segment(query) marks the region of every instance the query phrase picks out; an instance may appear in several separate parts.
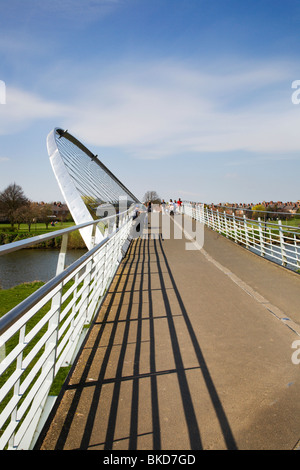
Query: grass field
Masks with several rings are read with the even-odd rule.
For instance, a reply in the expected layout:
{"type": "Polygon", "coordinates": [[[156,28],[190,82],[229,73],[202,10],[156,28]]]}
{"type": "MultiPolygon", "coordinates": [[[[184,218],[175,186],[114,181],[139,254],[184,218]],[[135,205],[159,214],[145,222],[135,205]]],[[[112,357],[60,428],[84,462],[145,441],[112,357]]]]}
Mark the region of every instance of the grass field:
{"type": "MultiPolygon", "coordinates": [[[[22,224],[17,230],[17,226],[12,232],[10,224],[0,224],[0,243],[3,244],[12,242],[17,240],[55,231],[70,227],[76,225],[72,222],[66,222],[62,223],[58,223],[53,227],[50,225],[46,228],[45,224],[33,224],[29,233],[27,224],[22,224]]],[[[43,282],[36,282],[38,281],[19,285],[9,289],[0,290],[0,318],[32,294],[42,286],[43,282]]],[[[57,396],[66,378],[71,366],[60,368],[50,389],[50,395],[57,396]]],[[[19,333],[17,333],[4,345],[0,346],[0,362],[5,357],[18,345],[19,339],[19,333]]],[[[26,326],[26,333],[32,330],[41,318],[46,314],[50,307],[49,302],[30,319],[26,326]]],[[[78,229],[76,231],[69,234],[68,248],[86,248],[78,229]]],[[[23,359],[27,357],[38,342],[45,333],[48,327],[47,323],[26,347],[23,353],[23,359]]],[[[40,350],[23,373],[22,375],[21,382],[25,381],[26,379],[44,351],[45,346],[42,346],[40,350]]],[[[16,361],[14,361],[0,377],[0,389],[16,369],[16,361]]],[[[61,237],[34,245],[50,248],[59,246],[61,237]]],[[[0,414],[11,398],[13,394],[13,390],[11,390],[0,404],[0,414]]],[[[9,418],[6,424],[0,430],[0,437],[8,424],[9,418]]],[[[62,308],[71,300],[69,299],[63,303],[62,308]]],[[[27,390],[21,400],[21,404],[28,392],[27,390]]],[[[67,290],[69,286],[69,283],[63,288],[67,290]]]]}
{"type": "MultiPolygon", "coordinates": [[[[54,227],[49,224],[47,229],[45,223],[34,223],[32,224],[30,229],[30,233],[34,233],[38,234],[43,233],[48,233],[56,230],[60,230],[74,225],[74,222],[57,222],[54,227]]],[[[4,231],[6,232],[8,231],[12,231],[19,233],[29,232],[27,224],[20,224],[20,226],[15,225],[13,231],[11,226],[12,225],[8,224],[0,223],[0,232],[4,231]]]]}
{"type": "Polygon", "coordinates": [[[21,302],[43,285],[43,282],[33,282],[31,283],[26,283],[4,290],[0,290],[0,317],[9,311],[21,302]]]}
{"type": "MultiPolygon", "coordinates": [[[[0,290],[0,317],[4,315],[21,302],[41,287],[44,283],[35,281],[37,282],[25,283],[6,290],[0,290]]],[[[51,387],[50,394],[51,395],[57,396],[65,380],[70,369],[70,365],[69,367],[62,367],[59,371],[51,387]]],[[[19,339],[19,333],[16,333],[5,345],[5,350],[1,352],[0,358],[8,354],[17,346],[19,339]]],[[[39,312],[33,319],[28,322],[27,326],[27,330],[31,330],[39,320],[45,313],[49,307],[45,306],[39,312]]],[[[6,381],[15,370],[16,364],[14,363],[0,376],[0,388],[4,385],[6,381]]],[[[45,325],[28,347],[27,355],[45,332],[47,325],[45,325]]],[[[26,378],[34,365],[43,351],[44,347],[43,347],[30,366],[23,374],[22,381],[26,378]]],[[[0,404],[0,413],[11,398],[13,392],[12,390],[0,404]]],[[[0,436],[2,432],[5,429],[0,429],[0,436]]]]}
{"type": "MultiPolygon", "coordinates": [[[[47,229],[45,223],[37,223],[32,225],[29,233],[27,224],[21,224],[20,227],[15,226],[13,231],[10,224],[0,224],[0,245],[10,243],[24,239],[36,236],[53,232],[74,226],[74,222],[58,222],[54,227],[49,225],[47,229]]],[[[78,230],[69,234],[68,249],[76,249],[85,248],[85,245],[78,230]]],[[[37,245],[34,245],[34,248],[59,248],[61,241],[61,237],[57,237],[57,238],[42,242],[37,245]]]]}

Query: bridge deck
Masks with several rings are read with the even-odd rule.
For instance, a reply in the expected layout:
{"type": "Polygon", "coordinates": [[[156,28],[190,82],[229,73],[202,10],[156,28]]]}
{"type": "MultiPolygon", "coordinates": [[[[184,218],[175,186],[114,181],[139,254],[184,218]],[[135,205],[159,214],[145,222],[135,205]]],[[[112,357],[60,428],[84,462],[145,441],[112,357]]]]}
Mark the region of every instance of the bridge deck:
{"type": "Polygon", "coordinates": [[[300,277],[260,258],[206,228],[204,249],[200,251],[185,251],[185,240],[141,239],[134,241],[121,265],[81,352],[73,373],[37,445],[38,449],[85,449],[118,450],[130,449],[163,450],[227,449],[294,449],[300,437],[300,366],[292,363],[292,342],[300,338],[294,330],[300,331],[299,302],[300,277]],[[284,320],[288,316],[292,321],[284,320]]]}

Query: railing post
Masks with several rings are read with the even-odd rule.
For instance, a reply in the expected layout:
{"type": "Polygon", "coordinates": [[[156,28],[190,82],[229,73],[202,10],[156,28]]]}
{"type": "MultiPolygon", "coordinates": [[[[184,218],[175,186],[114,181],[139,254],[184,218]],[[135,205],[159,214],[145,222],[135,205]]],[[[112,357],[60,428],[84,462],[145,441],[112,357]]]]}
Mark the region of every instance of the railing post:
{"type": "MultiPolygon", "coordinates": [[[[59,329],[60,315],[62,295],[62,289],[63,287],[61,283],[59,290],[52,299],[51,306],[55,311],[54,315],[52,317],[49,321],[48,328],[53,330],[53,332],[49,339],[46,343],[45,348],[47,349],[48,345],[52,345],[52,353],[49,355],[47,363],[51,365],[51,368],[49,372],[49,376],[52,383],[55,376],[55,366],[57,358],[58,335],[59,329]]],[[[57,276],[64,270],[65,266],[65,261],[67,249],[68,237],[67,233],[62,235],[62,239],[60,252],[58,258],[56,273],[57,276]]],[[[44,367],[48,367],[46,363],[44,367]]]]}
{"type": "Polygon", "coordinates": [[[247,220],[245,214],[243,216],[244,225],[245,235],[246,247],[249,248],[249,242],[248,229],[247,220]]]}
{"type": "Polygon", "coordinates": [[[233,212],[232,216],[233,228],[234,234],[234,238],[236,244],[237,242],[237,235],[236,222],[235,215],[233,212]]]}
{"type": "Polygon", "coordinates": [[[209,225],[214,231],[214,223],[212,211],[211,209],[208,209],[208,215],[209,225]]]}
{"type": "Polygon", "coordinates": [[[258,217],[259,230],[260,246],[260,252],[261,256],[263,256],[265,255],[265,251],[263,235],[263,231],[262,226],[261,219],[262,218],[258,217]]]}
{"type": "Polygon", "coordinates": [[[297,263],[298,268],[300,265],[298,253],[297,238],[296,233],[294,233],[294,242],[295,252],[297,263]]]}
{"type": "Polygon", "coordinates": [[[200,222],[204,224],[205,224],[204,208],[204,204],[201,204],[200,211],[200,222]]]}
{"type": "Polygon", "coordinates": [[[227,239],[229,235],[228,232],[228,222],[227,215],[228,214],[224,213],[224,218],[225,234],[225,235],[227,239]]]}
{"type": "MultiPolygon", "coordinates": [[[[86,273],[83,283],[83,291],[84,301],[81,308],[84,313],[85,319],[85,324],[88,324],[90,321],[90,316],[88,311],[89,301],[90,290],[91,278],[91,273],[93,268],[94,262],[94,257],[91,257],[91,258],[88,262],[85,267],[86,273]]],[[[91,250],[95,245],[96,224],[94,224],[93,227],[91,237],[91,250]]],[[[77,286],[76,289],[77,290],[79,286],[77,286]]]]}
{"type": "Polygon", "coordinates": [[[214,231],[218,231],[216,230],[216,226],[215,213],[214,211],[211,207],[210,211],[211,213],[212,227],[214,231]]]}
{"type": "Polygon", "coordinates": [[[91,237],[91,250],[95,245],[96,229],[96,224],[93,224],[92,232],[91,237]]]}
{"type": "MultiPolygon", "coordinates": [[[[79,274],[78,272],[75,276],[74,282],[76,287],[74,291],[73,297],[74,301],[75,301],[73,306],[72,309],[73,318],[71,322],[71,328],[72,332],[74,329],[76,310],[76,304],[78,297],[78,282],[79,274]]],[[[75,347],[74,347],[76,339],[75,335],[71,334],[69,342],[72,344],[69,349],[69,353],[66,355],[63,365],[62,363],[62,367],[65,367],[70,365],[74,352],[75,347]]]]}
{"type": "Polygon", "coordinates": [[[287,260],[285,250],[284,234],[283,233],[282,224],[281,220],[278,220],[279,233],[280,241],[281,252],[282,264],[284,266],[286,266],[287,262],[287,260]]]}
{"type": "Polygon", "coordinates": [[[54,313],[49,321],[48,325],[48,329],[52,330],[52,334],[49,338],[45,345],[45,349],[51,346],[51,354],[49,354],[47,362],[44,366],[47,368],[47,364],[50,366],[49,372],[48,376],[51,383],[53,382],[55,375],[55,367],[57,359],[57,351],[58,343],[59,327],[61,306],[62,292],[62,284],[61,282],[59,290],[54,296],[51,303],[51,307],[54,311],[54,313]]]}
{"type": "MultiPolygon", "coordinates": [[[[16,370],[21,372],[22,368],[23,356],[23,350],[17,357],[16,366],[16,370]]],[[[23,343],[24,344],[25,337],[26,331],[26,325],[25,325],[20,329],[19,338],[19,345],[23,343]]],[[[18,378],[18,379],[14,385],[13,389],[13,393],[15,397],[19,396],[20,394],[20,378],[18,378]]],[[[11,414],[11,421],[13,421],[17,422],[18,420],[18,411],[17,407],[15,407],[11,414]]],[[[10,449],[14,449],[15,447],[15,434],[13,434],[8,443],[8,448],[10,449]]]]}
{"type": "Polygon", "coordinates": [[[60,274],[64,269],[65,267],[65,261],[67,249],[68,238],[68,234],[64,234],[62,237],[62,239],[60,251],[58,258],[57,268],[56,271],[56,275],[60,274]]]}
{"type": "Polygon", "coordinates": [[[221,226],[220,219],[219,210],[217,210],[217,215],[218,229],[219,233],[221,233],[221,226]]]}
{"type": "Polygon", "coordinates": [[[273,247],[272,232],[272,228],[270,227],[268,228],[269,234],[269,239],[270,253],[272,257],[273,255],[273,247]]]}

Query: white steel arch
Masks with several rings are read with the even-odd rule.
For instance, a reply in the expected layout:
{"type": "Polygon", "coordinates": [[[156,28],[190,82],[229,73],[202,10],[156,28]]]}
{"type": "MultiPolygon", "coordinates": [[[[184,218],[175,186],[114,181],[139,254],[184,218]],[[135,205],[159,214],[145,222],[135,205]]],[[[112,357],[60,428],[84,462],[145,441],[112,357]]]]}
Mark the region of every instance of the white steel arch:
{"type": "MultiPolygon", "coordinates": [[[[99,215],[98,209],[102,207],[110,208],[118,214],[120,207],[119,208],[120,199],[126,199],[126,206],[121,209],[126,209],[133,204],[139,203],[138,199],[134,196],[100,160],[78,140],[66,131],[59,128],[54,128],[49,134],[47,138],[47,147],[50,160],[53,171],[65,201],[68,206],[76,225],[95,220],[99,215]]],[[[92,249],[92,226],[79,230],[88,249],[92,249]]],[[[98,243],[105,237],[97,226],[96,228],[95,235],[95,242],[98,243]]],[[[102,215],[112,215],[112,212],[104,214],[104,209],[102,215]]]]}

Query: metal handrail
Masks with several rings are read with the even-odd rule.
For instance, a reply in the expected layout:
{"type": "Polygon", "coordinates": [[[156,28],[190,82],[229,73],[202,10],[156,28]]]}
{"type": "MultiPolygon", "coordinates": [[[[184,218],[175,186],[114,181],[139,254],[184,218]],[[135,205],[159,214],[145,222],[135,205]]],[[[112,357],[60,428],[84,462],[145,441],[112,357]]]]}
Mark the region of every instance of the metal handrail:
{"type": "Polygon", "coordinates": [[[63,229],[40,235],[30,238],[6,244],[0,246],[0,255],[7,254],[20,249],[28,247],[33,245],[50,239],[59,237],[59,236],[73,232],[89,226],[98,224],[100,222],[104,222],[114,218],[119,217],[129,212],[131,210],[127,208],[127,210],[117,214],[103,218],[91,221],[70,227],[63,229]]]}
{"type": "MultiPolygon", "coordinates": [[[[132,207],[122,213],[46,234],[42,239],[54,238],[63,235],[57,271],[55,276],[26,299],[0,318],[0,352],[6,352],[0,359],[0,375],[4,373],[8,374],[4,384],[0,387],[0,402],[3,406],[0,413],[0,449],[30,449],[38,433],[37,429],[42,411],[47,415],[50,411],[46,405],[51,385],[61,367],[72,364],[76,351],[84,337],[84,326],[90,324],[103,301],[107,289],[114,276],[120,262],[130,244],[132,221],[132,207]],[[64,258],[66,253],[67,237],[70,232],[111,219],[120,216],[120,225],[99,242],[86,253],[68,267],[64,268],[64,258]],[[5,347],[12,339],[17,337],[17,344],[11,349],[5,347]],[[42,308],[47,309],[41,314],[42,308]]],[[[14,251],[41,241],[41,236],[23,242],[14,242],[2,248],[2,254],[14,251]]],[[[93,229],[91,236],[93,240],[95,233],[93,229]]]]}
{"type": "Polygon", "coordinates": [[[267,259],[288,268],[299,272],[300,264],[300,228],[283,224],[281,220],[273,221],[268,221],[262,220],[259,216],[257,220],[249,219],[244,215],[241,217],[223,212],[219,212],[218,208],[213,209],[206,207],[201,203],[184,203],[184,210],[186,214],[203,223],[210,228],[215,231],[222,234],[228,238],[232,239],[239,244],[267,259]]]}
{"type": "Polygon", "coordinates": [[[6,314],[0,318],[0,335],[2,334],[11,326],[34,306],[38,302],[44,297],[52,290],[56,287],[61,283],[81,265],[90,258],[113,236],[120,230],[118,228],[114,233],[104,239],[97,245],[92,249],[74,262],[62,272],[50,280],[36,291],[15,307],[6,314]]]}

